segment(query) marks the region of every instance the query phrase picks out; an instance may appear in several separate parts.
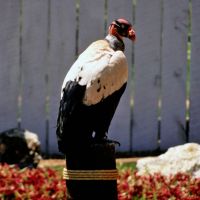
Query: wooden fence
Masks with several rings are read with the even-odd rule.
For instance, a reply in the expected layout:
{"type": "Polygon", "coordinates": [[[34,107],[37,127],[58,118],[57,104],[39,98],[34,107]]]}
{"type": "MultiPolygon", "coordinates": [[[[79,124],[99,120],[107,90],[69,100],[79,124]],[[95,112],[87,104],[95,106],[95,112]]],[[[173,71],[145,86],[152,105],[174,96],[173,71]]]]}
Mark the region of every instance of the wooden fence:
{"type": "Polygon", "coordinates": [[[104,37],[108,26],[115,18],[124,17],[133,23],[137,34],[137,40],[134,46],[126,40],[126,53],[129,64],[129,84],[117,110],[109,131],[110,138],[120,141],[119,151],[152,151],[159,148],[163,150],[169,147],[187,142],[200,142],[200,17],[200,0],[84,0],[0,0],[0,132],[20,125],[21,127],[37,133],[40,139],[43,152],[53,154],[58,152],[57,147],[55,130],[60,94],[61,85],[66,73],[78,54],[82,51],[93,41],[104,37]]]}

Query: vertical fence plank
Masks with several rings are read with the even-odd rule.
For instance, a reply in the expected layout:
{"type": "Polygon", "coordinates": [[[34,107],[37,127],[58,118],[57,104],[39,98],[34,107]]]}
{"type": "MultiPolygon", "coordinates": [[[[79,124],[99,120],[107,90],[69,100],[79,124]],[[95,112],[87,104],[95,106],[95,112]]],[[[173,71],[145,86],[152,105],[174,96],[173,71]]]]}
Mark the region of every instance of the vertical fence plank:
{"type": "Polygon", "coordinates": [[[200,117],[200,1],[198,0],[193,0],[192,3],[192,34],[191,39],[192,45],[191,43],[192,48],[191,53],[191,70],[190,68],[191,76],[191,84],[190,97],[191,101],[190,118],[190,135],[189,137],[191,142],[196,142],[200,143],[200,135],[199,137],[200,123],[199,121],[200,117]]]}
{"type": "Polygon", "coordinates": [[[79,21],[79,53],[80,53],[85,50],[87,46],[91,44],[92,42],[103,38],[104,34],[104,1],[85,0],[81,0],[80,2],[79,21]]]}
{"type": "Polygon", "coordinates": [[[180,2],[179,0],[164,0],[163,29],[163,38],[162,61],[162,110],[161,117],[162,115],[161,130],[161,148],[164,149],[168,148],[168,147],[184,143],[186,138],[185,131],[185,119],[186,115],[185,111],[186,91],[186,77],[187,55],[187,43],[188,21],[188,0],[184,0],[180,2]]]}
{"type": "Polygon", "coordinates": [[[18,107],[17,104],[17,100],[19,89],[19,30],[19,23],[20,5],[18,1],[7,0],[9,1],[1,1],[0,4],[0,132],[17,126],[17,111],[18,107]]]}
{"type": "MultiPolygon", "coordinates": [[[[115,114],[111,123],[111,125],[109,131],[109,137],[120,142],[121,144],[117,151],[129,151],[130,149],[129,143],[130,139],[130,98],[131,82],[132,76],[131,78],[132,58],[132,42],[126,39],[124,39],[125,45],[125,54],[127,58],[129,67],[129,77],[128,84],[126,90],[121,99],[115,114]]],[[[127,0],[125,4],[124,1],[118,0],[108,0],[108,27],[112,21],[119,18],[124,18],[131,22],[133,25],[133,7],[132,0],[127,0]]]]}
{"type": "Polygon", "coordinates": [[[44,151],[45,145],[45,129],[46,113],[45,109],[46,89],[46,85],[45,81],[46,75],[47,44],[47,40],[48,32],[47,34],[48,18],[48,0],[35,0],[33,1],[23,1],[23,10],[22,39],[22,74],[23,78],[22,99],[22,127],[30,130],[37,133],[41,141],[41,145],[42,151],[44,151]]]}
{"type": "Polygon", "coordinates": [[[138,37],[137,37],[135,49],[135,65],[134,98],[133,133],[133,147],[134,151],[140,151],[155,150],[158,146],[157,142],[158,130],[158,102],[160,87],[160,61],[161,29],[161,10],[162,6],[160,0],[147,1],[145,0],[137,1],[136,12],[136,29],[138,37]]]}
{"type": "Polygon", "coordinates": [[[76,25],[76,14],[75,1],[67,0],[61,0],[59,1],[51,1],[51,5],[50,16],[51,14],[50,23],[50,37],[49,56],[48,60],[49,64],[49,92],[50,98],[49,109],[50,113],[49,118],[49,138],[50,154],[58,152],[56,136],[56,123],[59,105],[61,88],[62,83],[67,72],[73,63],[75,58],[75,47],[76,25]]]}

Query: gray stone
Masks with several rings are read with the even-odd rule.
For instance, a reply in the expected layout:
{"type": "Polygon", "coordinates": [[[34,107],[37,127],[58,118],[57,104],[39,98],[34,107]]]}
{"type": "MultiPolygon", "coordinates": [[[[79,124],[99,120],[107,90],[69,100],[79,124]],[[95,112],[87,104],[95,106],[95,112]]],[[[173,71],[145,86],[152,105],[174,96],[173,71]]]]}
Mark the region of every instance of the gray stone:
{"type": "Polygon", "coordinates": [[[148,174],[160,173],[167,176],[175,174],[179,172],[188,173],[193,177],[200,177],[200,145],[196,143],[186,143],[186,144],[173,147],[169,148],[167,152],[157,157],[151,157],[139,159],[136,166],[139,174],[141,175],[148,174]]]}

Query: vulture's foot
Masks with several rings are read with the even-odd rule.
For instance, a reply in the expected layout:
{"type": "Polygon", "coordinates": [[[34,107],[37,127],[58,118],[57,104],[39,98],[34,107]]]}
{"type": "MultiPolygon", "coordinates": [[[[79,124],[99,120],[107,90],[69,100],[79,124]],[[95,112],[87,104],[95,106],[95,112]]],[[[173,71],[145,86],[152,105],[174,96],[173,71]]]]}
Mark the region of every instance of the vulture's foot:
{"type": "Polygon", "coordinates": [[[97,144],[112,144],[119,145],[120,147],[120,143],[119,142],[115,140],[111,140],[106,137],[102,138],[94,138],[94,143],[97,144]]]}

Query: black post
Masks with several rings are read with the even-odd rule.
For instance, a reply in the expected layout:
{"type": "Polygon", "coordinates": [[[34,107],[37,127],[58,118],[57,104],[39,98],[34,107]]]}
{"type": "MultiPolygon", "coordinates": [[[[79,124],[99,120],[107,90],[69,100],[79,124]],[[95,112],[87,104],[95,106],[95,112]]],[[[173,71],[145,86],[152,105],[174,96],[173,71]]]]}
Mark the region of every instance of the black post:
{"type": "Polygon", "coordinates": [[[73,156],[68,157],[66,161],[66,173],[65,173],[67,192],[67,200],[104,200],[102,199],[109,200],[117,200],[117,175],[115,155],[115,144],[108,143],[106,144],[95,144],[90,147],[86,150],[80,150],[80,154],[73,156]]]}

